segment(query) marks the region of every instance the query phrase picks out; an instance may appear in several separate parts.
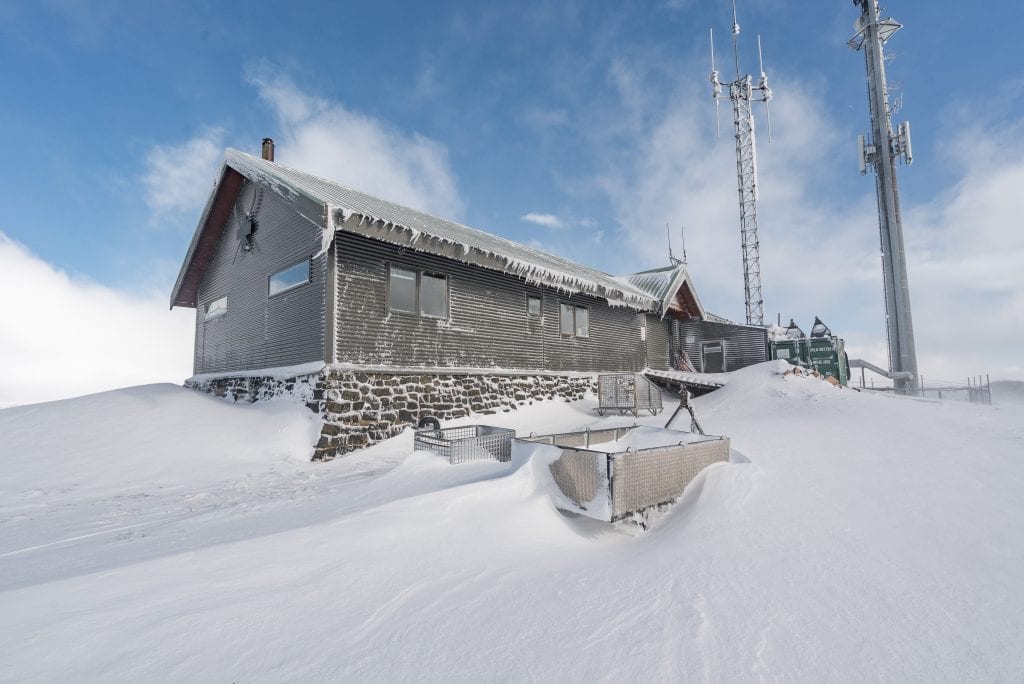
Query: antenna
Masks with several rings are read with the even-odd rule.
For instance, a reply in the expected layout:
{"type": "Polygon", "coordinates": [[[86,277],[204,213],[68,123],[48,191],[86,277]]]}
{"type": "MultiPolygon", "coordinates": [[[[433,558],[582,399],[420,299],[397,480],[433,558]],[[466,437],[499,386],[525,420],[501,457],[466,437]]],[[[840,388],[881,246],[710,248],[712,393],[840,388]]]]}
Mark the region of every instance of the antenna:
{"type": "Polygon", "coordinates": [[[758,33],[757,38],[760,78],[758,86],[764,94],[764,100],[765,108],[769,143],[772,143],[772,132],[769,103],[773,94],[767,84],[767,76],[764,69],[762,52],[761,37],[758,33]]]}
{"type": "Polygon", "coordinates": [[[898,184],[896,174],[896,161],[901,158],[909,165],[912,161],[909,125],[906,121],[893,130],[892,116],[895,112],[889,101],[889,90],[886,84],[884,45],[903,25],[889,17],[881,18],[877,0],[855,0],[861,13],[855,25],[856,34],[847,43],[853,50],[863,50],[865,56],[871,129],[868,141],[862,136],[858,136],[858,153],[862,175],[870,168],[876,175],[876,188],[884,289],[887,336],[890,370],[895,377],[894,387],[899,393],[909,394],[917,391],[919,384],[906,259],[902,229],[898,184]]]}
{"type": "Polygon", "coordinates": [[[719,102],[722,92],[722,86],[718,78],[718,72],[715,67],[713,33],[713,29],[709,28],[711,63],[711,68],[710,79],[713,85],[713,97],[715,101],[716,112],[715,116],[716,130],[716,140],[720,139],[720,111],[719,102]]]}
{"type": "Polygon", "coordinates": [[[735,0],[733,0],[733,18],[732,33],[736,74],[734,82],[722,82],[714,66],[713,32],[708,31],[711,38],[712,65],[711,80],[717,113],[719,99],[729,99],[733,106],[736,149],[737,179],[739,196],[741,246],[743,262],[746,323],[754,325],[764,325],[764,308],[759,261],[759,242],[757,220],[758,187],[754,122],[752,102],[764,102],[768,118],[768,134],[771,141],[770,111],[767,106],[772,96],[764,69],[760,37],[758,35],[758,47],[760,78],[755,86],[750,74],[741,76],[738,45],[740,28],[735,0]],[[728,94],[723,94],[723,89],[728,89],[728,94]]]}
{"type": "Polygon", "coordinates": [[[732,33],[734,52],[736,71],[736,77],[737,81],[740,80],[740,72],[738,48],[738,37],[740,33],[740,27],[738,23],[737,16],[736,2],[733,0],[733,18],[732,33]]]}
{"type": "Polygon", "coordinates": [[[682,251],[683,256],[682,261],[683,265],[687,265],[687,256],[685,244],[685,225],[681,223],[681,229],[682,251]]]}
{"type": "Polygon", "coordinates": [[[670,262],[674,264],[676,260],[672,252],[672,246],[670,232],[669,224],[670,223],[666,222],[666,234],[668,245],[668,249],[670,262]]]}

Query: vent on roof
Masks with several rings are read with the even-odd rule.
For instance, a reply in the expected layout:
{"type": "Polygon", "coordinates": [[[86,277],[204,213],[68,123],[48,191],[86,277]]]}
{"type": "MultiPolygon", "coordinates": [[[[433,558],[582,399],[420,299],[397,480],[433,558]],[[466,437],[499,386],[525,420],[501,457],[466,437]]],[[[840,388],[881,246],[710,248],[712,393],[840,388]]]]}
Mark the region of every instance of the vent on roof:
{"type": "Polygon", "coordinates": [[[264,138],[262,141],[262,149],[261,153],[262,159],[273,162],[274,160],[274,151],[275,147],[274,142],[271,138],[264,138]]]}

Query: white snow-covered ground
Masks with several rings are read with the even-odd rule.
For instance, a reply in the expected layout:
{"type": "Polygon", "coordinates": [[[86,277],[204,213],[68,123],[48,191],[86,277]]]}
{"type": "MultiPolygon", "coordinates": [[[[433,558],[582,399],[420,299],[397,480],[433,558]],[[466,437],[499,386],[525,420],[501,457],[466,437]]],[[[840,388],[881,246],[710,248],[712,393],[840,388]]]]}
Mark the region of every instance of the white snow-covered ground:
{"type": "MultiPolygon", "coordinates": [[[[453,467],[429,453],[413,452],[411,433],[328,464],[305,463],[316,429],[306,409],[283,402],[241,407],[164,384],[0,411],[0,681],[594,681],[710,680],[715,681],[1023,681],[1024,677],[1024,407],[948,404],[839,390],[817,379],[780,375],[785,366],[770,363],[734,373],[727,386],[695,402],[705,429],[732,437],[733,461],[705,469],[679,503],[645,531],[563,515],[553,507],[546,466],[521,447],[510,464],[475,462],[453,467]]],[[[633,422],[631,418],[595,416],[593,401],[540,403],[517,412],[471,419],[540,433],[633,422]]],[[[673,405],[641,423],[661,426],[673,405]]]]}

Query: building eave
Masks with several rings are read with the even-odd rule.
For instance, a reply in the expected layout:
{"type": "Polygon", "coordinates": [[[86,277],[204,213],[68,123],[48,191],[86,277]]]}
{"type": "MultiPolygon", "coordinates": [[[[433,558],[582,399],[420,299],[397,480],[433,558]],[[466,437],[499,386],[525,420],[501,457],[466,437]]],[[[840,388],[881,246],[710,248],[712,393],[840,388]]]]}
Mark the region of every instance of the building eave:
{"type": "Polygon", "coordinates": [[[216,185],[210,194],[194,233],[171,294],[170,307],[178,306],[196,308],[199,284],[214,253],[223,228],[245,178],[240,173],[224,163],[221,168],[216,185]]]}

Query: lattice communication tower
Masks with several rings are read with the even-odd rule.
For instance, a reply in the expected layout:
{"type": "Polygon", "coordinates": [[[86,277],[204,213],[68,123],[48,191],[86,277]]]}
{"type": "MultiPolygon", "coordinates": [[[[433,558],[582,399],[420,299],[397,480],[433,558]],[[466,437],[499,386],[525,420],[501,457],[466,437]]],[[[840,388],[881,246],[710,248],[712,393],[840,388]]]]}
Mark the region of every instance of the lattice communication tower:
{"type": "Polygon", "coordinates": [[[768,134],[771,141],[770,113],[767,106],[772,97],[763,66],[760,37],[758,35],[758,49],[760,76],[758,83],[754,85],[752,76],[748,74],[741,76],[738,48],[738,37],[740,32],[734,0],[732,34],[735,61],[736,77],[732,82],[722,82],[715,67],[713,30],[709,29],[711,45],[711,71],[710,75],[716,107],[716,132],[720,135],[718,116],[719,99],[730,99],[733,107],[735,135],[738,191],[740,214],[741,247],[743,260],[746,319],[747,324],[764,325],[764,307],[759,260],[759,242],[757,216],[758,186],[755,129],[752,102],[764,102],[768,115],[768,134]]]}

